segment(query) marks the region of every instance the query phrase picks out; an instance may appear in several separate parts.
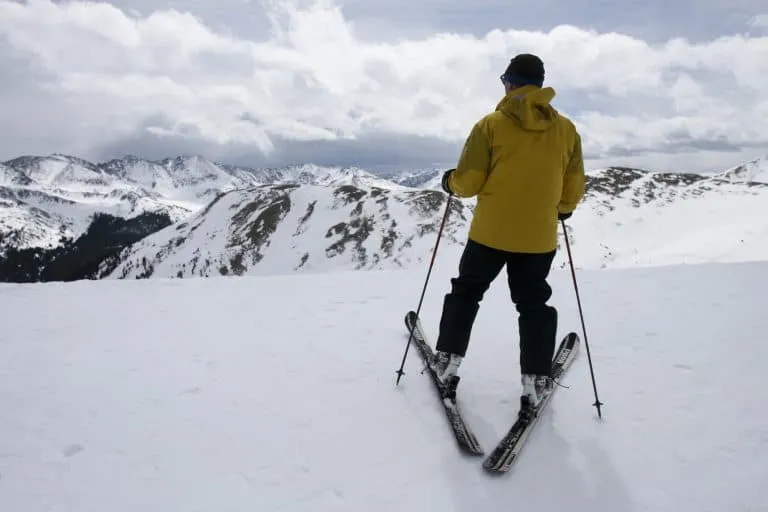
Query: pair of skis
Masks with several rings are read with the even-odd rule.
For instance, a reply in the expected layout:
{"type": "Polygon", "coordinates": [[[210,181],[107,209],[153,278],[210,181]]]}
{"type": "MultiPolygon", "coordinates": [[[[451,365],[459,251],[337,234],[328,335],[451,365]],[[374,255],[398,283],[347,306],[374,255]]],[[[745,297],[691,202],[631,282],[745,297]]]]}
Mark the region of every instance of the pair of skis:
{"type": "MultiPolygon", "coordinates": [[[[409,311],[405,317],[405,323],[415,345],[426,366],[442,404],[458,445],[463,452],[473,456],[483,456],[484,451],[470,427],[463,417],[456,400],[456,387],[460,378],[456,377],[446,385],[442,384],[428,365],[434,353],[427,342],[424,330],[418,317],[414,311],[409,311]]],[[[538,405],[529,419],[525,420],[518,417],[490,454],[484,459],[483,468],[492,473],[505,473],[509,471],[519,455],[527,439],[539,418],[542,411],[546,406],[557,388],[557,385],[538,405]]],[[[568,369],[577,354],[580,340],[576,333],[570,332],[563,338],[554,356],[551,377],[557,381],[568,369]]]]}

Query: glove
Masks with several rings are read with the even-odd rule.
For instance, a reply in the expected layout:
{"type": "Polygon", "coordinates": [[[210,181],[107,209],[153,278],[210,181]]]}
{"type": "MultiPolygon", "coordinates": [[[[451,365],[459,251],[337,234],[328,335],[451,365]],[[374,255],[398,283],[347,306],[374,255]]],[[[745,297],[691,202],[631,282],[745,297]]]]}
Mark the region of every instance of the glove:
{"type": "Polygon", "coordinates": [[[572,216],[572,212],[564,213],[559,212],[558,215],[558,221],[562,221],[567,219],[571,217],[572,216]]]}
{"type": "Polygon", "coordinates": [[[441,182],[442,189],[449,195],[453,195],[453,193],[450,189],[449,185],[449,181],[450,174],[456,169],[450,169],[444,173],[441,182]]]}

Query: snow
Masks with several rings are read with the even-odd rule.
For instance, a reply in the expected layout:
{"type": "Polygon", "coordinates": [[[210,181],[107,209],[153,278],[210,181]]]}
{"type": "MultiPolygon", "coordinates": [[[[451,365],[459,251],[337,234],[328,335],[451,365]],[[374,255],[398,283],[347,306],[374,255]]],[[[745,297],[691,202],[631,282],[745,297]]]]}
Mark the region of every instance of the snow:
{"type": "Polygon", "coordinates": [[[4,165],[0,162],[0,186],[6,186],[26,183],[30,180],[24,174],[16,170],[4,165]]]}
{"type": "MultiPolygon", "coordinates": [[[[254,253],[237,240],[258,216],[277,201],[269,188],[234,190],[184,223],[166,228],[142,240],[123,255],[123,261],[109,277],[120,278],[144,275],[144,260],[153,263],[152,277],[181,277],[218,275],[222,267],[229,267],[233,255],[241,252],[246,275],[362,269],[390,270],[422,264],[429,259],[444,210],[444,194],[428,208],[413,208],[414,197],[429,192],[399,188],[389,189],[360,186],[352,192],[361,196],[343,205],[339,187],[307,184],[280,192],[288,210],[259,250],[262,260],[251,262],[254,253]],[[349,235],[342,253],[334,248],[343,236],[336,231],[348,228],[347,234],[360,234],[361,242],[349,235]],[[393,241],[390,251],[384,249],[388,238],[393,241]],[[243,211],[250,211],[246,222],[240,217],[243,211]],[[429,232],[421,229],[428,224],[435,228],[429,232]],[[313,214],[303,220],[310,208],[313,214]]],[[[621,184],[626,177],[619,173],[607,174],[607,193],[601,183],[592,190],[567,222],[580,268],[612,268],[717,262],[758,261],[768,259],[768,216],[759,215],[768,199],[768,185],[748,186],[741,182],[701,180],[689,183],[677,176],[672,184],[659,181],[659,174],[633,171],[640,177],[626,186],[621,184]]],[[[441,250],[457,257],[467,238],[475,200],[453,199],[454,206],[441,241],[441,250]]],[[[567,264],[561,251],[554,264],[562,269],[567,264]]],[[[603,170],[592,173],[596,178],[608,172],[603,170]]]]}
{"type": "Polygon", "coordinates": [[[426,169],[412,169],[395,171],[391,171],[382,175],[393,182],[403,185],[415,188],[420,188],[436,190],[442,189],[441,182],[442,177],[447,169],[431,168],[426,169]]]}
{"type": "Polygon", "coordinates": [[[44,157],[25,156],[0,164],[0,198],[11,196],[16,199],[14,207],[27,212],[12,212],[10,206],[0,202],[0,235],[13,234],[16,248],[56,245],[62,234],[75,238],[86,230],[94,214],[100,212],[128,218],[150,211],[168,213],[173,221],[180,221],[202,210],[221,193],[265,184],[294,182],[328,186],[349,185],[395,189],[405,188],[359,168],[323,167],[309,164],[271,169],[248,169],[218,164],[197,156],[180,157],[158,161],[150,161],[131,156],[102,163],[93,163],[71,156],[55,154],[44,157]]]}
{"type": "MultiPolygon", "coordinates": [[[[657,200],[638,207],[631,206],[629,200],[619,198],[613,201],[614,211],[604,212],[591,205],[589,199],[577,209],[572,218],[567,221],[571,228],[584,266],[593,268],[600,267],[621,268],[635,266],[655,266],[659,265],[749,261],[768,259],[768,218],[759,214],[768,199],[768,187],[746,188],[737,184],[723,184],[717,188],[703,189],[696,195],[671,201],[657,200]]],[[[566,261],[561,256],[557,263],[563,265],[566,261]]]]}
{"type": "Polygon", "coordinates": [[[727,170],[723,174],[724,177],[732,181],[751,183],[768,183],[768,155],[745,163],[727,170]]]}
{"type": "MultiPolygon", "coordinates": [[[[402,270],[175,280],[103,281],[0,286],[0,309],[4,312],[0,341],[0,510],[15,511],[296,511],[524,510],[721,512],[768,510],[768,413],[765,409],[763,361],[768,357],[763,297],[768,279],[768,262],[579,271],[578,278],[604,419],[597,420],[586,355],[582,350],[534,432],[512,472],[497,479],[483,474],[479,460],[461,457],[415,351],[411,351],[400,386],[393,385],[407,338],[402,316],[417,302],[427,267],[402,270]]],[[[485,296],[462,371],[460,398],[483,446],[489,451],[515,416],[520,389],[515,315],[501,276],[485,296]]],[[[424,325],[434,343],[442,298],[458,263],[454,257],[439,253],[422,310],[424,325]]],[[[560,311],[560,333],[580,328],[569,271],[553,270],[553,303],[560,311]]]]}
{"type": "MultiPolygon", "coordinates": [[[[219,275],[222,266],[232,272],[231,260],[241,254],[246,275],[267,275],[297,271],[310,272],[379,268],[398,268],[419,263],[429,258],[444,208],[430,209],[424,206],[436,197],[445,205],[445,196],[409,189],[340,188],[318,185],[305,184],[294,187],[277,186],[232,191],[185,222],[154,233],[132,246],[123,256],[123,262],[110,274],[112,278],[135,277],[144,273],[144,259],[153,265],[152,277],[181,277],[219,275]],[[263,258],[256,263],[252,262],[257,249],[245,245],[254,226],[258,228],[260,219],[274,217],[266,212],[277,207],[286,209],[274,232],[267,236],[268,243],[260,244],[257,251],[263,258]],[[420,235],[419,225],[431,224],[435,229],[420,235]],[[385,249],[387,239],[393,232],[397,236],[391,240],[391,254],[385,249]]],[[[466,222],[457,222],[443,232],[447,244],[465,240],[466,222]]],[[[465,218],[470,215],[469,209],[457,203],[465,218]]]]}
{"type": "Polygon", "coordinates": [[[271,169],[263,169],[252,171],[255,175],[261,179],[262,183],[275,184],[295,183],[307,185],[337,186],[346,185],[365,187],[376,187],[388,189],[402,189],[406,187],[390,180],[376,175],[359,167],[336,167],[320,166],[312,164],[303,164],[271,169]]]}

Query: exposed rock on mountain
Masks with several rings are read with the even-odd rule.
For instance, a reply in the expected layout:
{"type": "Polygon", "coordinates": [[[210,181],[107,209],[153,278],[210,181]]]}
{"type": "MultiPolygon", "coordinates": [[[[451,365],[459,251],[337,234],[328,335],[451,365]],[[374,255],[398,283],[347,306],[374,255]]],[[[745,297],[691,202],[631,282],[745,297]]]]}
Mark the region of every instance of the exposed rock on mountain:
{"type": "MultiPolygon", "coordinates": [[[[259,274],[336,270],[364,270],[425,264],[429,259],[446,204],[439,183],[442,169],[395,172],[386,179],[358,168],[332,168],[307,165],[273,169],[250,169],[216,164],[200,158],[185,157],[151,162],[132,157],[96,164],[58,154],[51,157],[24,157],[0,164],[0,249],[48,246],[54,248],[83,234],[97,212],[128,220],[144,213],[166,216],[174,224],[153,233],[102,262],[93,277],[132,278],[259,274]]],[[[768,223],[761,214],[768,196],[767,159],[755,160],[714,175],[652,172],[638,169],[616,167],[589,172],[586,198],[568,224],[578,267],[602,267],[742,260],[768,256],[768,248],[756,241],[768,237],[768,223]]],[[[440,250],[454,264],[466,238],[475,200],[453,200],[440,250]]],[[[564,254],[558,254],[557,265],[564,265],[564,254]]]]}

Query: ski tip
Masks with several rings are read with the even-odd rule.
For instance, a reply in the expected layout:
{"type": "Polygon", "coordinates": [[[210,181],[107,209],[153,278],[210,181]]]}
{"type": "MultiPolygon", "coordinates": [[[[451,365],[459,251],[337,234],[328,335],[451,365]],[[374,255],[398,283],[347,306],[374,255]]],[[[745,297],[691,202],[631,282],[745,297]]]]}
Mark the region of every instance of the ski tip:
{"type": "Polygon", "coordinates": [[[574,352],[578,350],[580,339],[577,333],[573,332],[569,332],[562,338],[556,350],[555,355],[556,358],[559,358],[559,355],[565,352],[566,353],[574,352]]]}
{"type": "Polygon", "coordinates": [[[493,459],[495,458],[491,455],[483,462],[482,466],[486,473],[487,474],[497,477],[501,477],[509,473],[514,462],[515,462],[516,456],[512,455],[509,461],[502,463],[501,461],[493,459]]]}
{"type": "Polygon", "coordinates": [[[569,332],[563,337],[562,343],[568,348],[573,348],[578,345],[581,341],[579,335],[575,332],[569,332]]]}

